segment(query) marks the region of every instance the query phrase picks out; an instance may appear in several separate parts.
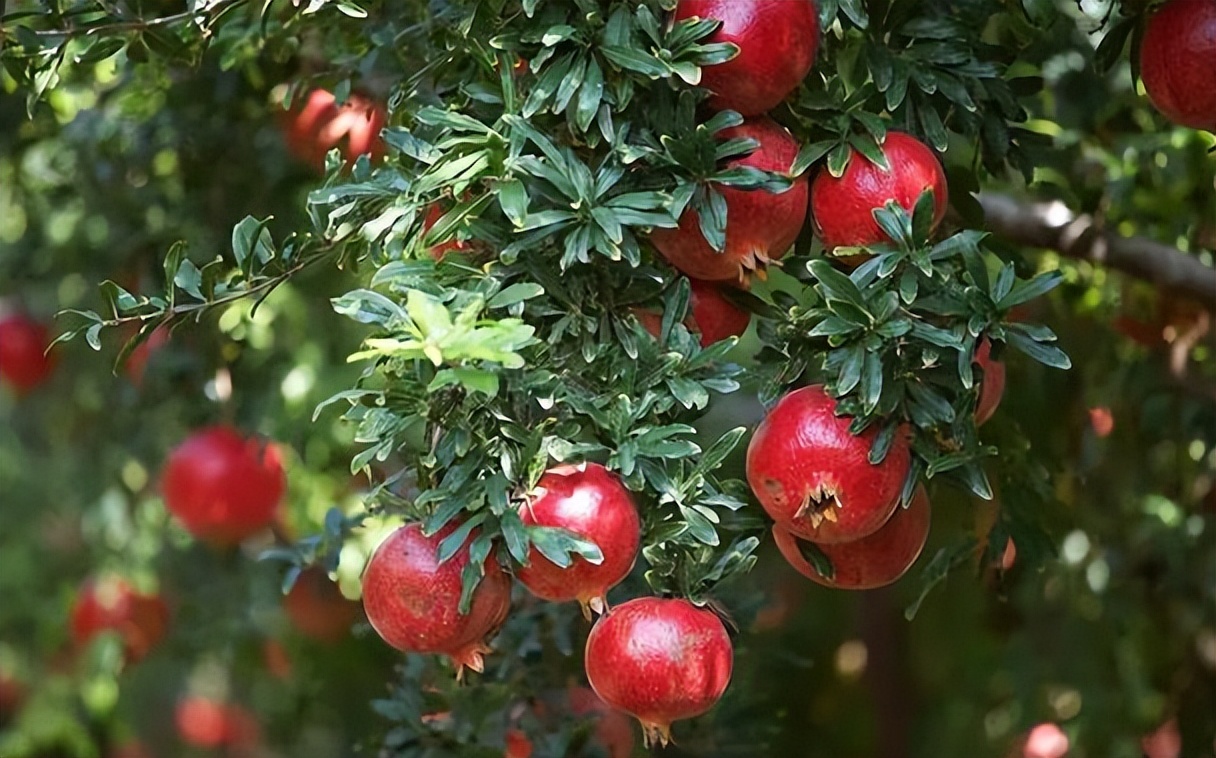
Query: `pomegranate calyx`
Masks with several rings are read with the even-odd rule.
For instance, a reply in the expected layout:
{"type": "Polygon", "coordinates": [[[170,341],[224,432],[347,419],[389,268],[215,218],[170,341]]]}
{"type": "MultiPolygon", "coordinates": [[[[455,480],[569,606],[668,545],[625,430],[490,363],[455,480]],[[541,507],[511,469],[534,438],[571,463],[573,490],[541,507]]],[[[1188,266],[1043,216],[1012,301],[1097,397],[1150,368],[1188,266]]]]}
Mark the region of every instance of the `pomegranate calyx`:
{"type": "Polygon", "coordinates": [[[808,492],[801,506],[794,514],[794,521],[809,521],[812,527],[817,529],[825,521],[834,523],[838,521],[837,508],[843,508],[843,504],[839,498],[835,486],[821,482],[813,489],[808,492]]]}
{"type": "Polygon", "coordinates": [[[587,598],[581,597],[578,600],[583,615],[586,620],[592,621],[595,615],[604,615],[609,609],[604,592],[587,598]]]}
{"type": "Polygon", "coordinates": [[[639,719],[643,731],[644,747],[649,748],[657,743],[659,746],[664,747],[673,742],[670,730],[670,724],[656,723],[644,721],[639,719]]]}
{"type": "Polygon", "coordinates": [[[478,673],[484,673],[484,655],[492,653],[493,649],[483,641],[476,641],[468,646],[452,653],[449,657],[456,666],[456,681],[461,683],[466,667],[478,673]]]}

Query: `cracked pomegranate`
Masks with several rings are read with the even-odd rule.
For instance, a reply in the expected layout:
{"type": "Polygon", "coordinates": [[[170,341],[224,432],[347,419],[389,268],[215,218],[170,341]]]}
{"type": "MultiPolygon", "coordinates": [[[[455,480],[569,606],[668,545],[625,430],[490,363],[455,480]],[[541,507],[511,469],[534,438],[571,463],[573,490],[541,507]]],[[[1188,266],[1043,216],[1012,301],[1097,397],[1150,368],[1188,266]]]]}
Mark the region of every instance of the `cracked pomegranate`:
{"type": "Polygon", "coordinates": [[[254,438],[243,437],[237,430],[227,426],[212,426],[194,433],[172,452],[165,466],[162,485],[167,508],[197,539],[221,546],[237,544],[270,524],[285,490],[286,483],[279,453],[275,446],[254,438]]]}
{"type": "Polygon", "coordinates": [[[1168,119],[1177,124],[1197,129],[1216,130],[1216,55],[1216,4],[1208,0],[1170,0],[1149,18],[1140,47],[1140,74],[1146,91],[1153,105],[1168,119]]]}
{"type": "MultiPolygon", "coordinates": [[[[803,225],[806,213],[808,190],[806,176],[799,176],[786,192],[774,193],[763,190],[745,190],[722,186],[718,188],[726,202],[727,214],[724,252],[718,254],[700,232],[698,213],[690,207],[683,212],[676,229],[654,229],[650,240],[663,257],[676,268],[691,277],[715,281],[746,281],[752,271],[763,277],[767,265],[783,256],[794,243],[803,225]]],[[[749,155],[730,161],[729,166],[747,166],[775,172],[789,172],[799,150],[799,144],[784,128],[766,117],[759,117],[720,132],[722,139],[753,138],[761,144],[749,155]]]]}
{"type": "Polygon", "coordinates": [[[777,524],[797,536],[820,544],[851,542],[876,532],[887,520],[897,506],[910,463],[909,439],[903,434],[897,435],[882,463],[874,466],[868,459],[878,429],[872,427],[858,437],[849,432],[851,418],[835,416],[836,402],[817,384],[786,394],[771,410],[753,435],[746,455],[747,478],[758,500],[777,524]]]}
{"type": "Polygon", "coordinates": [[[329,578],[325,571],[316,567],[310,567],[302,572],[284,599],[284,609],[293,626],[304,635],[319,642],[334,643],[346,637],[359,614],[359,605],[343,596],[337,584],[329,578]]]}
{"type": "Polygon", "coordinates": [[[907,134],[889,131],[881,148],[890,170],[882,169],[854,150],[842,177],[833,177],[826,169],[821,169],[811,185],[810,198],[812,220],[816,234],[828,249],[844,246],[866,246],[888,241],[887,237],[874,219],[873,212],[892,200],[911,213],[925,189],[933,189],[935,206],[933,229],[938,225],[944,216],[948,202],[948,192],[945,174],[932,149],[907,134]]]}
{"type": "Polygon", "coordinates": [[[629,601],[611,610],[596,623],[587,638],[585,664],[588,680],[595,693],[608,705],[635,716],[641,722],[646,745],[669,743],[671,722],[700,715],[711,709],[724,692],[730,680],[733,662],[732,645],[723,623],[712,611],[698,607],[686,600],[645,597],[629,601]]]}
{"type": "Polygon", "coordinates": [[[717,110],[732,109],[746,116],[762,114],[774,108],[802,82],[813,66],[819,39],[818,14],[815,4],[809,0],[790,0],[783,2],[768,0],[682,0],[676,5],[675,16],[677,20],[693,17],[717,19],[723,23],[706,41],[712,43],[732,43],[739,48],[738,55],[726,62],[703,68],[701,84],[712,92],[709,104],[717,110]]]}
{"type": "Polygon", "coordinates": [[[19,393],[27,392],[45,381],[53,370],[55,363],[53,354],[48,355],[49,338],[46,326],[22,314],[17,313],[0,318],[0,378],[9,384],[19,393]]]}
{"type": "Polygon", "coordinates": [[[630,492],[623,486],[617,476],[598,463],[559,466],[546,471],[520,508],[520,517],[525,525],[563,528],[597,545],[603,556],[602,562],[595,564],[577,555],[571,557],[572,565],[562,568],[545,557],[534,546],[529,550],[528,565],[519,567],[515,573],[518,580],[534,594],[543,599],[556,602],[577,600],[589,619],[592,612],[601,613],[606,609],[606,593],[627,576],[634,565],[639,547],[641,523],[630,492]]]}
{"type": "Polygon", "coordinates": [[[1003,397],[1006,381],[1006,370],[1003,363],[991,358],[991,343],[984,337],[976,347],[975,362],[982,371],[979,389],[979,396],[975,412],[975,421],[977,426],[985,423],[994,415],[1003,397]]]}
{"type": "Polygon", "coordinates": [[[800,551],[797,538],[779,525],[774,525],[772,532],[779,551],[795,570],[817,583],[833,588],[858,590],[873,589],[891,584],[904,575],[919,557],[928,536],[930,524],[930,506],[924,487],[919,486],[908,508],[899,508],[879,530],[868,536],[853,542],[822,545],[818,546],[832,564],[833,574],[830,579],[820,575],[800,551]]]}
{"type": "Polygon", "coordinates": [[[70,625],[73,642],[78,648],[86,645],[101,633],[109,631],[116,632],[123,642],[126,661],[133,663],[139,661],[166,636],[169,620],[168,607],[159,596],[142,594],[136,591],[123,579],[115,577],[86,580],[81,587],[71,611],[70,625]]]}
{"type": "MultiPolygon", "coordinates": [[[[741,336],[750,324],[751,314],[735,305],[722,294],[722,288],[719,284],[690,278],[691,293],[690,302],[690,312],[684,323],[693,332],[698,334],[701,346],[705,347],[732,336],[741,336]]],[[[662,314],[638,310],[635,314],[644,328],[657,338],[661,335],[662,314]]]]}
{"type": "Polygon", "coordinates": [[[441,542],[458,527],[451,523],[430,537],[424,536],[420,524],[411,524],[398,528],[377,548],[369,561],[362,580],[364,609],[371,625],[385,642],[404,652],[444,654],[455,662],[458,678],[466,667],[479,672],[483,670],[483,654],[490,651],[485,639],[496,632],[506,618],[510,604],[510,581],[492,555],[485,557],[483,577],[474,593],[469,614],[460,614],[461,573],[470,560],[469,546],[476,533],[471,534],[453,556],[443,563],[438,562],[438,548],[441,542]]]}

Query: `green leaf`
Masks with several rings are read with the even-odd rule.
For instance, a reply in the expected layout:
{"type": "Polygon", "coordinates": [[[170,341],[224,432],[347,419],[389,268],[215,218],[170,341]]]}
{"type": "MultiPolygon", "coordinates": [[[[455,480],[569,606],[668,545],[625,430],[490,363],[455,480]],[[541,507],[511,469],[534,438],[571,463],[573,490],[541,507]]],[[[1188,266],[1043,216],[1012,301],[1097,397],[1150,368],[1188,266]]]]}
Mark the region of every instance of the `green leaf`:
{"type": "Polygon", "coordinates": [[[465,520],[453,531],[440,542],[437,551],[437,558],[440,564],[444,563],[454,556],[463,547],[472,531],[485,520],[486,513],[478,513],[465,520]]]}
{"type": "Polygon", "coordinates": [[[835,570],[829,558],[818,545],[809,541],[792,537],[796,542],[799,552],[807,562],[820,576],[829,581],[835,578],[835,570]]]}
{"type": "Polygon", "coordinates": [[[491,298],[487,304],[488,308],[504,308],[519,302],[538,297],[544,294],[544,289],[541,285],[531,282],[521,282],[509,286],[499,292],[491,298]]]}
{"type": "Polygon", "coordinates": [[[969,560],[974,553],[978,544],[975,538],[969,535],[953,544],[940,549],[921,572],[921,585],[919,593],[915,601],[906,608],[904,615],[906,620],[912,621],[932,589],[945,580],[951,570],[969,560]]]}
{"type": "Polygon", "coordinates": [[[528,214],[529,197],[523,183],[516,179],[501,181],[497,186],[497,195],[500,206],[512,225],[518,228],[523,226],[524,220],[528,214]]]}
{"type": "Polygon", "coordinates": [[[1040,274],[1028,281],[1018,283],[1008,294],[997,302],[997,307],[1002,310],[1006,310],[1034,299],[1050,291],[1060,284],[1063,280],[1062,274],[1056,270],[1040,274]]]}
{"type": "Polygon", "coordinates": [[[246,270],[250,270],[247,265],[247,261],[251,263],[255,260],[263,264],[269,261],[273,254],[273,242],[266,227],[270,219],[259,220],[251,216],[247,216],[234,227],[232,233],[232,247],[237,264],[246,270]]]}
{"type": "Polygon", "coordinates": [[[1065,370],[1070,369],[1072,365],[1069,356],[1056,346],[1034,341],[1020,332],[1011,329],[1006,332],[1006,337],[1009,344],[1031,358],[1043,364],[1051,367],[1065,370]]]}
{"type": "Polygon", "coordinates": [[[548,560],[561,568],[566,568],[572,565],[572,555],[578,555],[594,565],[600,565],[604,559],[601,550],[592,542],[584,539],[565,529],[539,526],[527,526],[526,528],[531,544],[548,560]]]}

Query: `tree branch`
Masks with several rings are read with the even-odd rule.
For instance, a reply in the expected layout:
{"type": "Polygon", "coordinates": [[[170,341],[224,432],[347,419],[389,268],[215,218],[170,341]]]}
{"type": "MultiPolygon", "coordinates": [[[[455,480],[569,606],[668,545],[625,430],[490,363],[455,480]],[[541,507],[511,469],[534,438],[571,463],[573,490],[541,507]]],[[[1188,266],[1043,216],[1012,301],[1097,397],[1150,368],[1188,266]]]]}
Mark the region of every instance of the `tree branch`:
{"type": "Polygon", "coordinates": [[[1206,266],[1195,256],[1144,237],[1127,237],[1104,230],[1091,216],[1077,215],[1059,201],[1043,202],[1023,201],[1006,195],[986,192],[980,194],[979,200],[985,212],[987,228],[997,236],[1018,244],[1053,250],[1069,257],[1085,260],[1119,270],[1195,300],[1210,310],[1216,311],[1216,268],[1206,266]]]}

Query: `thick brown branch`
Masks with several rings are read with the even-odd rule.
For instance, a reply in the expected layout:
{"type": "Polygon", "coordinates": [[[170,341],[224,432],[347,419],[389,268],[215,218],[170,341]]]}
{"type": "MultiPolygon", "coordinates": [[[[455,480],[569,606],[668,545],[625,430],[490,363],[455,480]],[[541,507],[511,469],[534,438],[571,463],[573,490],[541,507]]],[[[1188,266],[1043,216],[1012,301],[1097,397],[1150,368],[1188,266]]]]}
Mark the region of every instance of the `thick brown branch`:
{"type": "Polygon", "coordinates": [[[988,229],[997,236],[1018,244],[1053,250],[1067,256],[1089,261],[1116,269],[1193,299],[1210,310],[1216,310],[1216,268],[1206,266],[1195,256],[1147,238],[1122,236],[1105,230],[1089,216],[1075,214],[1061,202],[1031,202],[996,193],[981,193],[979,199],[985,211],[988,229]]]}

